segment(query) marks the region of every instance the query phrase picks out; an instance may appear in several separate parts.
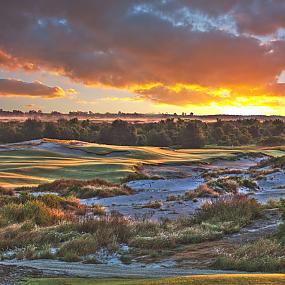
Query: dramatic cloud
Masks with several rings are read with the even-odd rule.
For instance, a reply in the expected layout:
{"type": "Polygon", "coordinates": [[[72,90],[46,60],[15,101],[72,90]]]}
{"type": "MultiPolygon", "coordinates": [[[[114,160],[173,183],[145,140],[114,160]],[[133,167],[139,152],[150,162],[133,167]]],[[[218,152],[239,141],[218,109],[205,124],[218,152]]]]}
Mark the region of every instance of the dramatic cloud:
{"type": "Polygon", "coordinates": [[[45,85],[40,82],[34,82],[30,83],[21,81],[20,80],[10,79],[0,79],[0,96],[23,96],[36,97],[51,98],[60,97],[64,96],[64,91],[59,87],[50,87],[45,85]]]}
{"type": "Polygon", "coordinates": [[[20,59],[16,58],[15,58],[1,50],[0,51],[0,67],[2,67],[11,70],[23,69],[27,71],[33,71],[37,70],[37,68],[33,63],[29,62],[21,61],[20,59]]]}
{"type": "Polygon", "coordinates": [[[242,1],[241,0],[242,4],[237,6],[233,13],[239,30],[242,32],[252,33],[258,35],[266,35],[274,33],[280,29],[285,29],[285,2],[282,0],[255,0],[253,1],[242,1]]]}
{"type": "Polygon", "coordinates": [[[22,1],[11,0],[1,6],[0,17],[0,67],[10,69],[42,69],[58,73],[88,85],[101,85],[132,90],[140,98],[145,98],[160,103],[180,105],[192,104],[196,105],[216,103],[221,104],[231,104],[242,102],[268,102],[267,98],[284,97],[284,88],[277,83],[279,76],[285,68],[285,50],[282,31],[285,27],[285,2],[280,0],[165,0],[121,0],[96,1],[86,0],[39,1],[33,0],[22,1]]]}

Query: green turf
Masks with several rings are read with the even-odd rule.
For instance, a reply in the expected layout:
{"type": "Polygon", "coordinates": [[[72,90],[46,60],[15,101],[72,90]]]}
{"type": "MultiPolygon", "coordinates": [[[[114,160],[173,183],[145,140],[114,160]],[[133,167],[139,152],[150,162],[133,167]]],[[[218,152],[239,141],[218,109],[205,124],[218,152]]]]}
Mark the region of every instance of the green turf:
{"type": "Polygon", "coordinates": [[[33,279],[28,280],[20,284],[29,285],[96,285],[168,285],[180,285],[184,284],[195,285],[259,285],[280,285],[285,284],[285,275],[279,274],[259,274],[249,275],[229,275],[193,276],[172,278],[162,279],[141,280],[113,279],[97,279],[69,278],[55,278],[33,279]]]}
{"type": "Polygon", "coordinates": [[[68,144],[68,142],[62,142],[62,146],[69,151],[73,149],[84,151],[79,155],[75,152],[70,154],[64,154],[61,152],[33,149],[0,151],[0,185],[11,187],[20,186],[36,185],[40,183],[50,182],[56,179],[89,179],[100,178],[105,179],[111,182],[118,182],[123,178],[134,171],[136,166],[142,163],[147,164],[184,164],[221,157],[228,158],[235,156],[237,152],[262,152],[270,155],[277,156],[284,155],[284,151],[272,148],[264,149],[252,146],[243,149],[237,148],[225,148],[185,149],[173,150],[168,148],[148,147],[116,146],[93,144],[88,144],[85,146],[79,146],[68,144]]]}

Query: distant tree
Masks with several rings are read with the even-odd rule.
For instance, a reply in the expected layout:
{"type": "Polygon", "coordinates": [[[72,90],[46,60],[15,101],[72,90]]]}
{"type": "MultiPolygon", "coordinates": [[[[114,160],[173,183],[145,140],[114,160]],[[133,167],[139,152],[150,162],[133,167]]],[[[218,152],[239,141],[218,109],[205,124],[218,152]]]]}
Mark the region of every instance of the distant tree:
{"type": "Polygon", "coordinates": [[[279,136],[270,136],[265,138],[260,141],[260,144],[266,146],[273,146],[284,145],[285,143],[285,137],[279,136]]]}
{"type": "Polygon", "coordinates": [[[120,120],[115,120],[111,125],[106,127],[100,131],[99,136],[99,141],[105,143],[109,144],[124,145],[135,145],[137,141],[136,130],[135,128],[126,121],[120,120]]]}
{"type": "Polygon", "coordinates": [[[201,121],[190,121],[181,132],[181,137],[180,135],[181,143],[182,147],[187,148],[200,148],[204,146],[205,144],[205,137],[203,132],[202,123],[201,121]]]}
{"type": "Polygon", "coordinates": [[[166,146],[170,146],[172,142],[171,141],[171,140],[167,133],[163,130],[158,131],[154,129],[153,129],[149,131],[146,137],[146,139],[147,145],[154,146],[158,146],[162,147],[166,146]]]}
{"type": "Polygon", "coordinates": [[[60,132],[57,124],[53,122],[48,122],[45,124],[45,128],[43,132],[43,136],[47,138],[60,138],[60,132]]]}
{"type": "Polygon", "coordinates": [[[43,124],[39,121],[32,119],[28,119],[24,122],[22,130],[25,138],[27,140],[43,138],[43,124]]]}

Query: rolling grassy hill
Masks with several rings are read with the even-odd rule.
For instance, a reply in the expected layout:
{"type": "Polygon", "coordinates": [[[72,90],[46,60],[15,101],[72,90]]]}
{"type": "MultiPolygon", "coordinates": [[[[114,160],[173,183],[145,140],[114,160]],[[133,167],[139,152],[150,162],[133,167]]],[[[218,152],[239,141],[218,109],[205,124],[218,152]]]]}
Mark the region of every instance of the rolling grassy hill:
{"type": "Polygon", "coordinates": [[[228,158],[235,156],[239,152],[262,152],[269,155],[276,156],[284,155],[283,150],[271,148],[261,148],[253,146],[242,148],[216,148],[194,149],[185,149],[175,150],[167,148],[152,147],[118,146],[94,144],[70,141],[49,140],[45,139],[34,142],[27,142],[9,145],[4,145],[0,146],[0,185],[8,187],[36,185],[58,179],[91,179],[98,178],[105,179],[111,182],[118,182],[123,178],[135,171],[135,166],[142,164],[184,164],[221,157],[228,158]]]}

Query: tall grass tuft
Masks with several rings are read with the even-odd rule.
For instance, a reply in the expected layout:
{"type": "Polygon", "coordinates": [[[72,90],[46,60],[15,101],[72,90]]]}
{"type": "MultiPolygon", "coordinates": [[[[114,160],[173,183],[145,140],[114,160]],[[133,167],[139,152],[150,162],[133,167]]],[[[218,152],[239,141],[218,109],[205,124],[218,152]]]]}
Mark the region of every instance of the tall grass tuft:
{"type": "Polygon", "coordinates": [[[234,196],[228,196],[219,198],[211,201],[207,201],[197,212],[194,218],[195,223],[199,223],[206,222],[214,224],[216,223],[231,222],[240,228],[245,226],[249,224],[253,220],[261,216],[262,209],[260,204],[254,199],[248,197],[244,195],[236,195],[234,196]]]}

